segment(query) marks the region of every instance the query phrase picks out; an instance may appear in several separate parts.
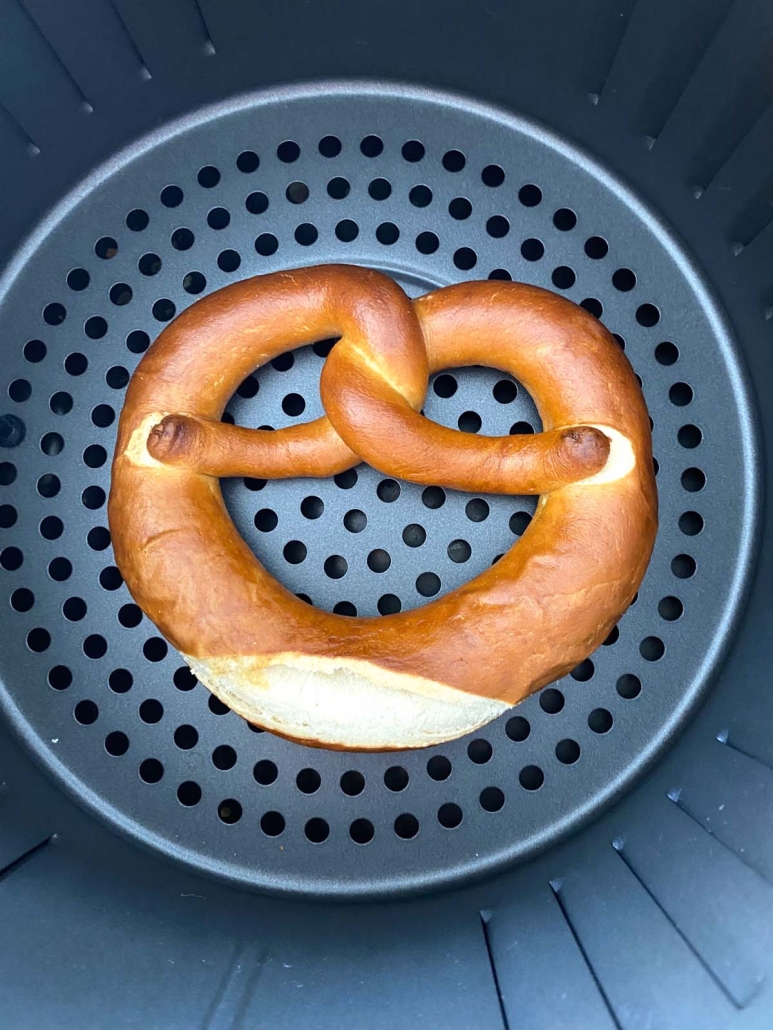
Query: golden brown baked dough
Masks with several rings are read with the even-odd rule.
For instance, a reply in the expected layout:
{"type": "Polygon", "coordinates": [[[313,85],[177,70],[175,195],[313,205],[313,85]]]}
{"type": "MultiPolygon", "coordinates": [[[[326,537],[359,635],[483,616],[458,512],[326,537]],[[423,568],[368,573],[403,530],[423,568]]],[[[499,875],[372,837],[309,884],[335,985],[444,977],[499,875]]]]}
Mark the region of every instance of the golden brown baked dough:
{"type": "Polygon", "coordinates": [[[244,718],[292,738],[331,747],[377,750],[430,745],[471,731],[571,669],[598,646],[630,603],[647,568],[657,528],[657,505],[647,410],[633,370],[605,328],[582,309],[544,289],[508,282],[470,282],[438,290],[411,303],[396,284],[378,272],[346,266],[321,266],[247,279],[198,301],[167,327],[142,360],[130,382],[119,426],[108,514],[117,562],[136,601],[186,659],[203,683],[244,718]],[[384,618],[350,619],[305,605],[269,575],[240,537],[226,512],[216,476],[328,476],[361,460],[389,475],[476,492],[540,493],[537,512],[525,534],[498,563],[466,585],[419,609],[384,618]],[[492,365],[516,376],[535,398],[545,431],[533,436],[486,438],[446,429],[420,416],[430,372],[472,364],[492,365]],[[327,418],[272,432],[231,427],[219,421],[227,401],[247,374],[285,350],[340,335],[322,371],[321,392],[327,418]]]}

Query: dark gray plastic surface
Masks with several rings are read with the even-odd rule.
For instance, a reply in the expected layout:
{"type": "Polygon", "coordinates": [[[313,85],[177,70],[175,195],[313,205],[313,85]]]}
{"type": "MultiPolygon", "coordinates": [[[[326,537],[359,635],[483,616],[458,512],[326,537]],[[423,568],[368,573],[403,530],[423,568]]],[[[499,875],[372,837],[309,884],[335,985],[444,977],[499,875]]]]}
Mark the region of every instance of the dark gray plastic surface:
{"type": "MultiPolygon", "coordinates": [[[[0,1006],[3,1027],[125,1028],[379,1027],[575,1029],[614,1027],[718,1026],[769,1029],[771,1021],[773,835],[770,831],[771,699],[768,647],[773,551],[760,547],[749,598],[726,658],[685,732],[617,806],[534,860],[463,890],[403,902],[311,905],[231,889],[135,847],[69,799],[16,742],[5,720],[0,719],[0,1006]],[[651,952],[658,938],[663,961],[678,963],[684,977],[660,976],[651,952]]],[[[30,235],[36,222],[90,172],[133,140],[205,103],[287,82],[363,76],[453,90],[538,119],[565,138],[579,142],[636,188],[677,235],[727,312],[756,396],[764,456],[771,449],[773,373],[773,235],[770,200],[773,141],[770,11],[760,0],[656,0],[539,4],[489,0],[484,7],[449,0],[373,5],[270,0],[257,4],[211,0],[0,0],[0,163],[2,260],[30,235]]],[[[23,337],[0,341],[4,361],[17,358],[23,337]]],[[[708,414],[724,436],[725,400],[708,414]]],[[[770,537],[770,507],[763,509],[763,545],[770,537]]]]}
{"type": "MultiPolygon", "coordinates": [[[[0,329],[24,342],[9,354],[3,375],[12,413],[26,422],[26,438],[3,466],[18,516],[0,556],[5,590],[3,671],[6,704],[28,740],[77,792],[125,830],[196,866],[246,884],[309,894],[381,894],[458,881],[542,848],[615,794],[667,739],[693,704],[721,648],[744,584],[756,512],[754,447],[746,398],[728,337],[695,272],[651,215],[598,167],[535,127],[455,99],[382,87],[323,86],[250,99],[195,117],[136,146],[55,214],[26,261],[8,273],[0,329]],[[510,277],[556,289],[605,319],[641,377],[653,421],[661,522],[655,555],[636,602],[604,646],[569,677],[472,736],[429,751],[359,756],[309,749],[251,729],[199,687],[192,691],[182,663],[114,581],[103,499],[109,487],[109,461],[95,468],[94,447],[110,455],[124,388],[146,342],[196,297],[240,276],[324,261],[351,261],[390,270],[414,293],[465,277],[510,277]],[[31,361],[27,341],[43,337],[48,350],[42,361],[31,361]],[[354,771],[365,779],[355,797],[341,778],[354,771]],[[52,515],[62,520],[62,536],[42,539],[52,515]],[[440,760],[451,764],[442,779],[432,773],[440,760]]],[[[316,605],[374,616],[385,601],[408,608],[429,600],[422,576],[443,593],[488,567],[525,530],[535,499],[477,497],[395,482],[364,466],[331,480],[230,480],[223,490],[238,527],[269,570],[316,605]],[[345,575],[329,576],[331,559],[345,575]]],[[[533,401],[500,373],[483,369],[441,374],[430,383],[426,416],[494,435],[540,429],[533,401]]],[[[309,348],[246,380],[228,410],[240,425],[276,427],[322,414],[317,384],[325,350],[309,348]]]]}

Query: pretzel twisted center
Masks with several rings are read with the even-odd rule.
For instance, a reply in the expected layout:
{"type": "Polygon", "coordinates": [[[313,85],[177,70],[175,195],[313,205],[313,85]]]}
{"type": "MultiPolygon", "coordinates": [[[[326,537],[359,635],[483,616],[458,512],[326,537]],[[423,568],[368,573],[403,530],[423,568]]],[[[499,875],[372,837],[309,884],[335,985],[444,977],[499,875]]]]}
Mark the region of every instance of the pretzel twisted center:
{"type": "MultiPolygon", "coordinates": [[[[455,335],[435,331],[425,340],[423,320],[433,307],[429,297],[412,304],[397,284],[378,273],[359,269],[321,267],[265,277],[260,281],[260,316],[240,333],[238,359],[228,370],[217,369],[218,404],[214,409],[200,394],[196,404],[188,397],[185,413],[168,414],[152,428],[147,444],[149,454],[159,462],[214,476],[251,476],[262,478],[333,475],[365,460],[383,473],[426,485],[438,483],[463,491],[539,495],[599,473],[609,456],[609,440],[598,428],[574,423],[550,428],[535,436],[478,437],[432,423],[418,413],[425,398],[429,374],[442,368],[495,361],[501,368],[520,364],[516,352],[492,355],[485,330],[475,334],[474,317],[462,351],[455,335]],[[274,351],[271,328],[281,326],[282,347],[297,346],[329,336],[341,336],[322,369],[321,395],[326,415],[312,422],[275,431],[237,427],[219,422],[238,366],[240,376],[245,358],[250,371],[274,351]]],[[[473,305],[483,305],[487,318],[500,295],[487,283],[472,283],[433,294],[444,305],[456,292],[464,292],[465,326],[473,305]]],[[[192,333],[182,317],[177,331],[185,336],[186,356],[207,345],[208,333],[221,327],[203,323],[198,334],[192,333]]],[[[501,288],[508,309],[512,307],[513,285],[501,288]]],[[[214,331],[211,342],[220,347],[223,339],[214,331]]],[[[513,325],[513,344],[519,339],[518,324],[513,325]]],[[[504,310],[503,317],[513,319],[511,310],[504,310]]]]}

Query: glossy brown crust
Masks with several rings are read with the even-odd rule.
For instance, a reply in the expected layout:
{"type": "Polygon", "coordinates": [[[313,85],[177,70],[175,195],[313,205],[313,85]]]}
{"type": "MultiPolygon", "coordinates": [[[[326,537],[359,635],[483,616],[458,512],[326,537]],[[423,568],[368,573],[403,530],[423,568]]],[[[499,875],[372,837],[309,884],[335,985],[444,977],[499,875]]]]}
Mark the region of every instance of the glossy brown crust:
{"type": "Polygon", "coordinates": [[[181,467],[215,477],[252,476],[260,478],[327,477],[348,469],[360,461],[359,457],[345,445],[326,418],[293,427],[291,433],[284,435],[278,447],[275,432],[271,430],[251,429],[190,415],[174,414],[165,417],[151,429],[147,448],[151,456],[167,465],[181,467]]]}
{"type": "MultiPolygon", "coordinates": [[[[268,656],[286,653],[360,659],[395,672],[418,676],[512,704],[572,668],[602,642],[637,591],[654,544],[657,506],[647,411],[631,367],[603,326],[577,306],[544,290],[515,283],[464,283],[432,293],[411,304],[398,287],[380,274],[339,265],[261,277],[234,285],[193,306],[162,333],[133,375],[120,421],[108,512],[117,562],[136,601],[178,649],[194,657],[268,656]],[[330,463],[351,463],[349,443],[389,475],[404,475],[410,453],[411,478],[485,492],[517,465],[505,492],[523,490],[517,447],[488,461],[450,470],[428,459],[423,478],[419,411],[430,371],[473,364],[493,365],[516,376],[534,396],[549,440],[531,438],[541,462],[533,487],[542,494],[535,517],[520,541],[495,565],[468,584],[422,608],[386,618],[350,619],[309,607],[276,582],[256,560],[227,515],[217,479],[182,465],[137,462],[133,444],[171,413],[206,421],[218,420],[228,399],[247,373],[290,347],[337,335],[343,338],[327,358],[320,388],[336,436],[322,453],[330,463]],[[567,482],[586,461],[589,476],[605,462],[608,443],[599,450],[597,431],[573,433],[576,426],[610,427],[630,442],[636,466],[619,480],[603,483],[567,482]],[[378,375],[352,383],[358,352],[378,375]],[[373,418],[374,379],[390,387],[374,400],[381,406],[377,425],[373,418]],[[557,487],[546,493],[543,481],[552,461],[557,487]]],[[[269,442],[298,447],[296,430],[279,430],[269,442]]],[[[248,445],[250,475],[266,475],[275,458],[260,466],[248,445]]],[[[447,430],[460,452],[473,437],[447,430]]]]}
{"type": "MultiPolygon", "coordinates": [[[[164,464],[218,477],[247,476],[268,478],[332,476],[358,463],[363,458],[380,471],[427,486],[438,482],[437,468],[444,468],[443,482],[446,487],[492,493],[529,494],[548,492],[594,474],[604,466],[609,453],[609,441],[600,430],[585,426],[558,429],[531,436],[487,438],[463,435],[408,411],[426,427],[427,441],[416,447],[404,413],[385,412],[374,393],[368,394],[370,379],[357,382],[351,375],[335,400],[340,411],[348,411],[349,426],[357,409],[363,429],[361,456],[345,447],[327,419],[299,426],[281,448],[273,447],[273,431],[239,427],[186,415],[168,415],[151,429],[147,447],[150,455],[164,464]],[[405,443],[405,451],[384,454],[383,438],[371,428],[385,417],[405,443]]],[[[350,429],[352,439],[358,434],[350,429]]]]}
{"type": "MultiPolygon", "coordinates": [[[[329,416],[276,432],[232,426],[218,421],[229,395],[221,388],[218,407],[205,418],[201,396],[194,410],[190,400],[154,425],[146,445],[151,456],[164,464],[217,477],[244,476],[267,478],[332,475],[364,459],[382,472],[425,485],[434,485],[442,468],[444,485],[453,489],[510,494],[546,493],[594,474],[603,467],[609,452],[609,440],[595,428],[573,425],[534,436],[487,437],[464,434],[429,421],[417,412],[426,391],[427,353],[414,310],[398,286],[378,274],[337,266],[262,277],[230,288],[198,304],[164,333],[153,349],[164,349],[167,375],[187,377],[189,366],[180,367],[180,356],[190,359],[199,348],[201,361],[210,361],[209,339],[216,339],[220,365],[229,359],[229,341],[218,335],[209,310],[221,308],[229,291],[233,291],[233,314],[243,328],[227,327],[235,344],[254,332],[257,317],[283,327],[282,347],[293,346],[300,331],[306,334],[301,344],[332,330],[343,338],[328,357],[321,377],[321,397],[329,416]],[[244,286],[260,281],[259,312],[244,286]],[[407,331],[406,346],[395,348],[394,334],[407,331]],[[296,318],[285,330],[289,296],[296,318]],[[337,308],[349,303],[348,322],[337,308]],[[405,375],[406,364],[415,361],[411,378],[405,375]],[[398,310],[403,318],[393,319],[389,308],[398,310]]],[[[488,284],[484,296],[493,297],[497,288],[488,284]]],[[[144,374],[144,361],[135,375],[144,374]]]]}

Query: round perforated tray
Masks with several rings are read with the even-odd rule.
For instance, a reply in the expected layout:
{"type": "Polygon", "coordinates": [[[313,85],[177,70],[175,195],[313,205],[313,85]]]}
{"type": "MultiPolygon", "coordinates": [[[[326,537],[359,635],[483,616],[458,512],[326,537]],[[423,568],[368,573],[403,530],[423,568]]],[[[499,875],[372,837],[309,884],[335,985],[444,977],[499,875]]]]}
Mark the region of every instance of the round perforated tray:
{"type": "MultiPolygon", "coordinates": [[[[13,722],[33,750],[84,801],[131,835],[173,856],[237,882],[275,890],[360,895],[428,888],[494,869],[555,840],[621,790],[673,733],[700,693],[732,627],[748,566],[756,501],[753,440],[747,398],[728,336],[694,269],[660,224],[615,180],[564,142],[525,122],[460,99],[388,87],[320,86],[239,100],[172,125],[119,156],[58,208],[12,263],[1,288],[0,428],[0,696],[13,722]],[[334,260],[388,270],[412,294],[465,278],[517,279],[556,289],[605,320],[640,375],[653,419],[662,523],[652,563],[637,600],[601,649],[566,678],[470,738],[425,751],[373,756],[312,750],[252,729],[199,685],[133,604],[112,559],[105,507],[116,418],[130,372],[164,323],[207,291],[252,274],[334,260]]],[[[347,614],[384,615],[421,604],[476,575],[519,539],[535,506],[533,498],[477,497],[394,482],[365,466],[328,481],[232,481],[222,484],[233,518],[257,555],[278,578],[315,605],[347,614]]],[[[425,413],[443,424],[494,435],[539,429],[533,401],[508,376],[480,368],[441,374],[430,384],[425,413]]],[[[329,342],[279,359],[244,382],[228,411],[241,424],[276,427],[321,414],[317,383],[329,342]]]]}

